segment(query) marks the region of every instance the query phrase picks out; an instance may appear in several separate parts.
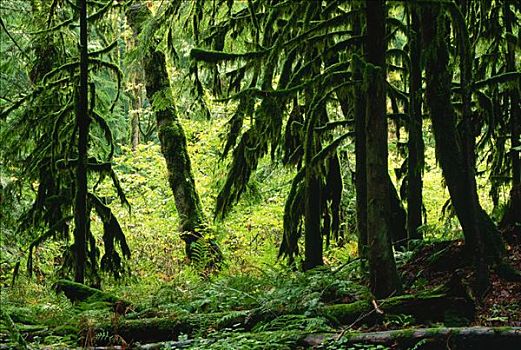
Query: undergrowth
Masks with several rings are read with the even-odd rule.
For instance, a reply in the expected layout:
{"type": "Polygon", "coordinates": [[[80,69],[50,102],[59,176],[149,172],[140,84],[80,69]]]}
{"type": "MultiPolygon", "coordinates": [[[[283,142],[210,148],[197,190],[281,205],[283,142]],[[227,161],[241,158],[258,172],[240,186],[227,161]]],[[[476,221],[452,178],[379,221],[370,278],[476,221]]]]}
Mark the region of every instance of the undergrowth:
{"type": "MultiPolygon", "coordinates": [[[[297,272],[287,267],[284,261],[277,261],[277,252],[282,236],[282,222],[284,202],[294,173],[266,159],[262,160],[246,192],[225,221],[213,221],[213,208],[218,189],[224,180],[227,161],[219,161],[221,145],[219,134],[224,129],[225,119],[211,121],[192,121],[185,125],[197,186],[208,222],[207,235],[216,241],[223,251],[224,262],[217,274],[205,274],[185,260],[183,244],[177,231],[179,224],[172,194],[166,181],[166,168],[158,144],[140,144],[134,152],[124,146],[115,160],[115,169],[132,208],[130,212],[117,202],[117,195],[108,183],[101,183],[99,190],[118,218],[126,235],[132,254],[125,266],[131,273],[119,281],[104,275],[104,290],[132,302],[134,309],[127,310],[127,317],[137,317],[144,312],[153,315],[181,315],[226,312],[230,315],[251,310],[278,315],[269,321],[257,324],[250,334],[230,330],[216,332],[206,339],[194,339],[190,346],[196,349],[253,349],[257,348],[284,349],[294,346],[302,332],[326,332],[331,329],[325,319],[315,317],[315,311],[325,304],[350,302],[366,298],[369,292],[360,280],[353,223],[348,220],[353,214],[354,191],[350,182],[344,184],[345,225],[343,243],[332,242],[324,255],[326,267],[305,273],[297,272]],[[301,315],[277,316],[282,312],[301,315]]],[[[24,251],[27,247],[14,247],[0,259],[1,307],[26,332],[33,347],[63,348],[77,346],[81,332],[85,333],[96,320],[115,318],[113,310],[102,304],[73,304],[62,295],[56,295],[51,286],[58,276],[56,272],[61,263],[62,243],[51,241],[34,251],[33,279],[25,276],[25,255],[10,251],[24,251]],[[21,264],[19,277],[11,287],[12,271],[17,261],[21,264]]],[[[427,221],[422,230],[427,241],[462,237],[453,219],[439,219],[439,211],[449,195],[441,187],[441,174],[435,164],[433,152],[427,151],[428,172],[424,176],[424,193],[427,221]]],[[[404,264],[411,256],[410,252],[396,254],[398,266],[404,264]]],[[[92,226],[99,240],[103,223],[94,220],[92,226]]],[[[15,228],[6,228],[2,234],[3,240],[14,236],[15,228]]],[[[12,333],[2,320],[0,334],[12,333]]]]}

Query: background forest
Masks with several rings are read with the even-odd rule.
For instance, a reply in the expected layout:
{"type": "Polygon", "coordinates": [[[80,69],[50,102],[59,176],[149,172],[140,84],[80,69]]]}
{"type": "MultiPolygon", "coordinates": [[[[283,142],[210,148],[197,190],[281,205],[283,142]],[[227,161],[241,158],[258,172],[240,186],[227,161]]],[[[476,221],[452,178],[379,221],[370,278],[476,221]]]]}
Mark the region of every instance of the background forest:
{"type": "Polygon", "coordinates": [[[0,283],[1,289],[0,348],[284,349],[307,348],[334,349],[461,349],[516,348],[521,342],[521,225],[520,2],[512,0],[321,0],[13,0],[0,2],[0,283]]]}

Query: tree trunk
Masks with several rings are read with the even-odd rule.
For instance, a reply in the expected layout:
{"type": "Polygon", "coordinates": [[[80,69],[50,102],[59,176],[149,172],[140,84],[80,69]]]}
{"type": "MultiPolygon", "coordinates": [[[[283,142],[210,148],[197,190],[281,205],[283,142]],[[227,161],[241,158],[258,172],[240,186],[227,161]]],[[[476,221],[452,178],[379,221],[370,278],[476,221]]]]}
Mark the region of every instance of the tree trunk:
{"type": "MultiPolygon", "coordinates": [[[[325,108],[313,106],[315,95],[312,86],[304,91],[304,97],[306,104],[306,114],[304,148],[305,174],[304,182],[305,190],[304,220],[305,250],[304,270],[308,270],[318,266],[323,265],[323,243],[322,232],[323,192],[323,188],[321,178],[317,169],[313,168],[311,160],[317,154],[320,149],[320,135],[315,132],[315,128],[323,119],[325,112],[325,108]]],[[[318,12],[319,8],[318,3],[308,3],[305,22],[307,26],[313,20],[318,20],[318,12]]],[[[312,65],[310,75],[313,76],[320,73],[320,62],[312,65]]],[[[309,50],[305,53],[309,60],[315,56],[316,52],[309,50]]]]}
{"type": "Polygon", "coordinates": [[[485,246],[487,246],[486,257],[489,262],[499,262],[504,254],[504,244],[495,225],[479,204],[475,182],[469,179],[473,171],[468,169],[470,165],[465,153],[469,146],[462,144],[462,140],[456,129],[456,117],[454,109],[451,103],[451,75],[448,68],[449,56],[445,34],[445,30],[436,24],[441,23],[437,17],[440,12],[439,6],[429,6],[423,8],[421,22],[425,52],[429,53],[426,59],[426,98],[430,113],[436,146],[436,155],[441,166],[454,208],[463,230],[466,243],[473,253],[479,238],[475,226],[480,227],[483,231],[485,246]],[[471,207],[475,208],[475,217],[472,213],[471,207]]]}
{"type": "Polygon", "coordinates": [[[398,192],[392,181],[390,176],[388,174],[389,201],[390,199],[389,225],[390,233],[389,237],[395,249],[405,249],[407,245],[407,231],[406,227],[407,219],[407,215],[404,209],[399,196],[398,192]]]}
{"type": "Polygon", "coordinates": [[[140,98],[138,97],[135,100],[133,104],[133,110],[131,113],[131,147],[132,151],[135,151],[140,142],[139,118],[139,114],[138,109],[141,104],[140,98]]]}
{"type": "Polygon", "coordinates": [[[142,91],[141,85],[139,79],[145,80],[136,73],[131,79],[131,89],[132,93],[131,100],[130,123],[130,133],[131,147],[132,151],[135,151],[140,142],[140,113],[142,110],[142,91]]]}
{"type": "MultiPolygon", "coordinates": [[[[202,237],[201,225],[205,222],[199,197],[196,191],[194,179],[192,172],[185,134],[177,115],[167,72],[165,55],[151,46],[143,59],[146,84],[146,94],[154,108],[161,149],[166,162],[168,173],[168,180],[173,193],[177,210],[180,220],[179,230],[186,246],[186,253],[188,258],[193,258],[192,244],[202,237]]],[[[127,19],[136,36],[140,33],[144,23],[152,14],[145,4],[139,2],[131,5],[127,13],[127,19]]]]}
{"type": "MultiPolygon", "coordinates": [[[[355,173],[356,205],[356,218],[358,237],[358,254],[365,262],[367,259],[368,242],[367,235],[367,188],[366,157],[365,112],[366,106],[365,101],[365,97],[362,91],[357,91],[355,99],[355,149],[355,156],[356,160],[355,173]]],[[[358,74],[354,75],[356,80],[358,74]]],[[[361,79],[361,72],[359,76],[361,79]]]]}
{"type": "Polygon", "coordinates": [[[323,265],[323,242],[321,232],[321,215],[322,210],[321,203],[321,187],[320,180],[314,172],[313,169],[306,169],[306,173],[305,182],[306,186],[305,207],[305,251],[304,270],[308,270],[318,266],[323,265]]]}
{"type": "MultiPolygon", "coordinates": [[[[132,151],[135,151],[140,142],[140,124],[139,116],[142,106],[142,91],[141,83],[144,79],[138,70],[133,70],[128,73],[129,79],[127,89],[131,91],[129,112],[130,122],[130,143],[132,151]]],[[[128,51],[135,48],[135,39],[131,37],[128,37],[125,44],[128,51]]]]}
{"type": "Polygon", "coordinates": [[[388,151],[387,147],[388,129],[386,114],[386,93],[385,56],[386,48],[385,5],[384,0],[366,1],[367,35],[366,47],[367,51],[366,57],[368,64],[366,68],[364,79],[367,100],[366,111],[366,140],[367,162],[366,166],[367,176],[367,233],[370,280],[371,290],[377,298],[382,298],[401,291],[400,281],[397,272],[390,240],[390,205],[388,176],[388,151]]]}
{"type": "Polygon", "coordinates": [[[75,225],[74,234],[75,274],[75,281],[79,283],[83,283],[85,278],[85,270],[87,255],[87,235],[89,216],[88,218],[87,197],[87,169],[88,147],[88,140],[90,120],[88,114],[88,82],[87,13],[87,7],[86,0],[78,0],[77,4],[79,9],[80,27],[80,80],[77,99],[76,116],[76,122],[78,129],[78,159],[76,171],[76,184],[75,195],[74,218],[75,225]]]}
{"type": "MultiPolygon", "coordinates": [[[[521,223],[521,196],[515,194],[521,192],[521,165],[520,152],[518,148],[521,146],[520,142],[521,136],[521,111],[519,93],[521,88],[520,83],[520,79],[512,86],[509,91],[510,123],[511,134],[510,138],[511,144],[512,182],[512,186],[509,207],[513,209],[506,212],[509,216],[509,224],[513,226],[517,223],[521,223]]],[[[508,40],[506,56],[506,68],[508,72],[513,72],[517,71],[516,66],[516,45],[508,40]]],[[[509,1],[504,1],[503,10],[504,23],[506,32],[513,34],[512,27],[512,23],[515,21],[514,14],[511,10],[509,1]]]]}
{"type": "Polygon", "coordinates": [[[417,5],[410,6],[411,17],[410,60],[411,58],[409,99],[410,101],[409,110],[408,133],[407,194],[407,225],[408,239],[423,239],[422,234],[418,229],[422,224],[422,174],[424,163],[424,146],[422,130],[422,104],[421,87],[422,83],[421,52],[421,45],[420,26],[417,5]]]}
{"type": "MultiPolygon", "coordinates": [[[[367,237],[367,185],[366,162],[366,154],[365,115],[366,103],[365,94],[362,88],[355,88],[354,95],[355,131],[355,163],[356,161],[355,174],[356,206],[356,218],[358,238],[358,254],[361,259],[363,270],[367,257],[367,249],[368,244],[367,237]]],[[[356,60],[353,63],[353,79],[362,81],[363,77],[361,63],[356,60]]],[[[353,25],[353,35],[361,35],[362,22],[362,15],[355,17],[353,25]]],[[[360,54],[363,54],[363,49],[360,49],[360,54]]]]}
{"type": "MultiPolygon", "coordinates": [[[[470,193],[471,197],[471,201],[468,206],[468,213],[470,224],[471,236],[474,237],[473,243],[469,241],[469,249],[474,252],[474,261],[476,276],[476,284],[477,294],[480,298],[490,286],[488,266],[485,260],[484,253],[483,235],[478,222],[477,215],[477,205],[479,205],[479,199],[477,193],[477,186],[475,176],[475,136],[476,132],[472,122],[471,97],[471,92],[470,87],[472,83],[472,63],[474,59],[474,53],[470,45],[468,38],[468,33],[460,30],[457,34],[458,40],[458,46],[460,57],[460,82],[462,93],[462,122],[463,130],[461,137],[463,146],[462,148],[464,163],[465,180],[466,192],[470,193]]],[[[465,0],[462,7],[466,7],[465,0]]]]}

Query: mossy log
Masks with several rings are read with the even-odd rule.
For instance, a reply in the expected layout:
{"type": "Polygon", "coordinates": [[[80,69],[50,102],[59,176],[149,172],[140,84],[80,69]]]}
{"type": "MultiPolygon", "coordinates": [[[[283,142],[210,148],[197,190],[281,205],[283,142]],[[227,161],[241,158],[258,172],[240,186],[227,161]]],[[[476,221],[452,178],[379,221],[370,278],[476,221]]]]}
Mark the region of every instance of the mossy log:
{"type": "MultiPolygon", "coordinates": [[[[136,319],[127,319],[120,317],[116,322],[96,324],[92,329],[84,330],[84,334],[104,334],[117,335],[129,343],[137,342],[146,343],[175,340],[182,334],[189,336],[204,336],[212,331],[230,328],[248,331],[261,322],[268,322],[284,314],[284,312],[273,312],[257,309],[251,310],[204,314],[171,315],[167,316],[136,319]]],[[[444,322],[449,325],[461,325],[466,324],[474,318],[474,304],[464,297],[449,296],[445,294],[434,294],[430,295],[406,295],[389,298],[378,302],[376,309],[374,302],[367,300],[346,304],[327,305],[316,311],[315,317],[324,317],[336,326],[342,325],[373,324],[380,322],[388,315],[411,315],[417,323],[444,322]]],[[[101,337],[99,342],[95,336],[95,343],[101,345],[106,341],[110,341],[110,337],[101,337]]]]}
{"type": "Polygon", "coordinates": [[[475,315],[475,304],[466,297],[452,296],[445,294],[426,294],[424,295],[405,295],[388,298],[377,302],[368,301],[364,300],[348,304],[344,304],[330,305],[323,308],[321,313],[333,323],[337,325],[342,325],[373,324],[378,322],[383,319],[386,315],[411,315],[417,323],[443,322],[449,325],[463,325],[474,319],[475,315]]]}
{"type": "Polygon", "coordinates": [[[252,311],[246,311],[242,312],[229,312],[202,314],[174,315],[163,317],[157,317],[141,319],[127,319],[121,318],[110,323],[103,323],[95,325],[93,329],[82,329],[82,337],[90,336],[94,333],[94,339],[87,340],[99,345],[110,343],[112,339],[116,338],[121,339],[128,343],[140,342],[141,343],[148,343],[172,340],[177,340],[181,334],[189,336],[204,335],[214,330],[218,330],[228,328],[242,328],[246,330],[250,328],[248,318],[252,311]],[[111,335],[111,336],[96,337],[97,334],[111,335]]]}
{"type": "Polygon", "coordinates": [[[382,345],[390,347],[393,349],[412,349],[410,348],[425,350],[451,349],[455,350],[460,349],[519,349],[521,345],[521,327],[478,327],[448,328],[442,327],[438,328],[407,329],[364,333],[345,333],[341,337],[324,334],[310,335],[304,339],[305,343],[312,347],[329,344],[334,345],[338,344],[338,348],[347,348],[355,344],[374,345],[382,345]]]}
{"type": "Polygon", "coordinates": [[[119,313],[131,304],[130,303],[118,297],[104,291],[65,279],[60,279],[53,286],[57,293],[63,292],[67,298],[73,302],[104,302],[112,304],[119,309],[114,311],[119,313]]]}

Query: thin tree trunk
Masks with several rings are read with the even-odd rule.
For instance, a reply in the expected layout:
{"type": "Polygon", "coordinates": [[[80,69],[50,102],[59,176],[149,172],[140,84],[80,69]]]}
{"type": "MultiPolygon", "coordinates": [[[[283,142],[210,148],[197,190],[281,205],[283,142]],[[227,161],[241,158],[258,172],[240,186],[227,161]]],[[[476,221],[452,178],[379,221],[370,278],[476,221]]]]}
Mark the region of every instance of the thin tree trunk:
{"type": "MultiPolygon", "coordinates": [[[[521,112],[519,92],[521,88],[519,79],[516,85],[511,87],[509,93],[510,120],[511,142],[512,183],[512,188],[510,198],[510,225],[515,225],[516,222],[521,222],[521,195],[518,194],[521,192],[521,166],[520,151],[517,149],[521,146],[520,141],[521,135],[521,112]]],[[[509,41],[507,45],[506,60],[506,67],[508,72],[516,72],[516,45],[509,41]]],[[[503,6],[503,13],[505,28],[506,32],[513,34],[512,23],[514,22],[513,13],[510,9],[510,2],[506,0],[503,6]]]]}
{"type": "MultiPolygon", "coordinates": [[[[132,151],[135,151],[140,142],[139,118],[139,114],[135,109],[132,113],[131,120],[131,147],[132,151]]],[[[136,102],[135,105],[139,105],[139,102],[136,102]]],[[[139,98],[136,99],[139,101],[139,98]]]]}
{"type": "MultiPolygon", "coordinates": [[[[315,95],[312,86],[304,92],[304,96],[306,104],[306,132],[304,144],[305,178],[304,177],[305,189],[304,220],[305,250],[304,270],[308,270],[318,266],[323,265],[323,244],[322,233],[323,191],[321,179],[318,171],[311,166],[311,160],[320,149],[320,136],[314,130],[317,125],[321,122],[326,111],[323,107],[315,108],[312,104],[315,102],[313,98],[315,95]]],[[[305,22],[306,27],[313,20],[318,20],[319,3],[311,2],[307,6],[305,22]]],[[[312,66],[310,74],[312,75],[320,73],[320,63],[316,63],[312,66]]],[[[309,50],[305,53],[308,59],[315,56],[316,52],[309,50]]]]}
{"type": "MultiPolygon", "coordinates": [[[[186,246],[186,252],[188,259],[193,257],[192,244],[202,237],[201,226],[204,222],[204,217],[199,197],[196,191],[194,178],[192,173],[190,159],[188,154],[185,134],[177,115],[168,76],[164,54],[154,48],[150,48],[144,59],[144,68],[146,83],[146,93],[153,106],[156,100],[161,99],[160,106],[155,108],[156,119],[161,149],[167,165],[169,183],[174,196],[176,206],[180,220],[179,230],[186,246]]],[[[127,18],[131,27],[136,35],[140,33],[145,20],[150,18],[151,14],[146,5],[138,2],[130,7],[127,13],[127,18]]]]}
{"type": "Polygon", "coordinates": [[[131,122],[131,147],[132,151],[135,151],[140,142],[140,125],[139,127],[140,119],[140,113],[142,106],[141,93],[141,89],[139,84],[137,84],[137,79],[133,79],[132,85],[133,96],[131,99],[131,110],[130,114],[131,122]]]}
{"type": "Polygon", "coordinates": [[[408,123],[408,151],[407,194],[407,225],[408,239],[422,239],[422,234],[418,229],[422,224],[422,173],[424,162],[424,146],[422,130],[422,115],[421,80],[422,76],[421,59],[421,42],[419,16],[415,5],[411,5],[411,31],[410,54],[411,63],[410,76],[410,90],[409,94],[410,104],[409,109],[410,117],[408,123]]]}
{"type": "MultiPolygon", "coordinates": [[[[130,143],[132,151],[135,151],[140,142],[140,125],[139,114],[141,110],[142,106],[141,91],[141,86],[140,82],[144,81],[144,77],[136,71],[131,71],[129,74],[129,82],[127,88],[131,91],[130,102],[129,114],[130,120],[130,143]]],[[[135,38],[129,37],[126,42],[127,51],[128,50],[134,49],[135,43],[134,44],[135,38]]]]}
{"type": "MultiPolygon", "coordinates": [[[[366,101],[363,89],[356,88],[354,94],[355,132],[355,162],[356,160],[355,175],[356,205],[356,218],[358,238],[358,254],[361,258],[362,264],[362,269],[367,258],[367,185],[366,162],[366,151],[365,118],[366,101]]],[[[357,60],[353,64],[353,80],[363,80],[361,65],[357,60]]],[[[353,27],[354,35],[361,35],[361,26],[362,16],[357,16],[354,20],[353,27]]],[[[363,54],[363,49],[360,49],[360,54],[363,54]]]]}
{"type": "Polygon", "coordinates": [[[422,9],[421,26],[425,48],[424,52],[428,52],[426,59],[426,98],[430,113],[436,146],[436,155],[441,166],[454,208],[463,230],[466,242],[472,250],[476,247],[476,241],[477,237],[475,227],[476,223],[483,231],[484,238],[487,248],[486,255],[488,262],[499,262],[504,254],[504,245],[495,225],[479,204],[475,182],[469,184],[469,164],[464,154],[466,145],[461,144],[461,139],[456,130],[456,116],[451,101],[451,75],[448,68],[449,56],[446,39],[444,35],[445,31],[436,24],[441,23],[437,18],[440,11],[438,6],[427,6],[422,9]],[[475,217],[470,209],[472,205],[475,209],[475,217]]]}
{"type": "Polygon", "coordinates": [[[388,176],[388,151],[387,147],[388,129],[386,114],[386,77],[385,72],[386,32],[385,21],[386,13],[384,0],[372,1],[366,1],[367,36],[366,48],[367,52],[366,58],[368,63],[365,73],[366,94],[368,101],[366,108],[366,123],[365,127],[366,135],[367,167],[367,231],[370,283],[372,291],[377,298],[382,298],[401,291],[400,283],[395,263],[390,238],[389,218],[390,206],[388,176]]]}
{"type": "Polygon", "coordinates": [[[87,246],[88,215],[87,200],[87,169],[89,124],[90,124],[88,113],[88,69],[87,7],[86,0],[78,0],[77,4],[79,9],[80,27],[80,82],[78,92],[76,114],[76,121],[78,128],[78,160],[76,172],[75,204],[74,211],[75,228],[74,232],[75,272],[75,281],[79,283],[84,283],[85,277],[85,273],[87,246]]]}
{"type": "MultiPolygon", "coordinates": [[[[312,113],[316,115],[307,115],[306,135],[304,151],[305,167],[305,196],[304,217],[305,251],[304,270],[308,270],[318,266],[323,265],[323,242],[321,224],[322,212],[324,208],[322,206],[322,185],[321,180],[316,169],[311,166],[311,161],[314,155],[318,152],[320,143],[317,135],[314,131],[316,124],[322,119],[317,115],[322,113],[322,108],[318,108],[312,113]]],[[[311,93],[306,93],[307,111],[311,110],[311,93]]]]}

